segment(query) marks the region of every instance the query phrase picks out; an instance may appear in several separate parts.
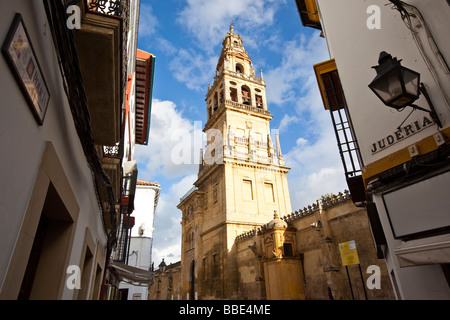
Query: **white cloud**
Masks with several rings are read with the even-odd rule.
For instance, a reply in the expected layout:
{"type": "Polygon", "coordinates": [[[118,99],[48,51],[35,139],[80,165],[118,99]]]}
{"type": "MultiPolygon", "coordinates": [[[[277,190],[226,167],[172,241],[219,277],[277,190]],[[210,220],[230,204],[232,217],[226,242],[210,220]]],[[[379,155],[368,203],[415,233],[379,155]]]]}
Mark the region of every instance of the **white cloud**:
{"type": "Polygon", "coordinates": [[[159,22],[156,16],[154,15],[153,10],[151,6],[146,4],[141,4],[140,8],[139,23],[139,36],[147,37],[152,35],[156,33],[156,28],[159,24],[159,22]]]}
{"type": "Polygon", "coordinates": [[[280,133],[283,133],[287,131],[288,130],[288,126],[294,123],[298,123],[300,120],[300,118],[298,116],[285,114],[284,115],[280,122],[279,127],[278,129],[280,133]]]}
{"type": "Polygon", "coordinates": [[[221,0],[188,0],[186,6],[179,14],[178,21],[185,26],[189,32],[197,38],[200,47],[206,45],[212,48],[211,43],[216,44],[218,40],[223,38],[224,32],[233,21],[237,25],[242,29],[267,27],[273,24],[275,13],[281,1],[269,0],[229,0],[225,1],[221,0]]]}
{"type": "Polygon", "coordinates": [[[203,141],[202,124],[198,122],[193,122],[184,117],[173,101],[162,101],[155,98],[152,102],[152,115],[149,142],[148,146],[136,145],[135,158],[140,166],[138,175],[142,179],[161,182],[161,193],[155,215],[154,226],[152,260],[157,268],[163,257],[167,263],[179,261],[181,250],[181,213],[176,207],[183,195],[190,190],[197,177],[199,150],[203,141]],[[172,184],[173,180],[178,181],[172,184]]]}
{"type": "Polygon", "coordinates": [[[157,173],[165,176],[171,178],[182,176],[194,172],[198,169],[198,155],[196,150],[200,150],[202,141],[201,124],[196,124],[184,117],[172,101],[161,101],[155,98],[152,103],[152,108],[150,134],[148,146],[136,146],[135,158],[140,164],[145,166],[145,170],[155,175],[157,173]]]}
{"type": "Polygon", "coordinates": [[[309,39],[301,34],[294,40],[285,42],[282,46],[279,46],[282,51],[282,59],[281,63],[278,67],[264,71],[264,79],[267,85],[266,90],[268,102],[281,106],[285,103],[294,101],[298,98],[299,94],[304,94],[305,90],[308,91],[313,86],[317,86],[313,69],[314,64],[329,59],[325,40],[319,37],[319,33],[314,33],[309,39]]]}
{"type": "Polygon", "coordinates": [[[235,24],[240,29],[235,29],[236,34],[240,31],[247,33],[244,37],[246,46],[255,48],[257,47],[259,33],[254,33],[255,29],[266,28],[272,24],[279,2],[270,0],[229,0],[225,2],[221,0],[188,0],[187,4],[179,14],[177,20],[194,39],[193,44],[194,49],[183,46],[174,51],[169,49],[168,53],[172,55],[170,69],[177,80],[185,85],[190,89],[197,91],[205,90],[208,83],[212,83],[219,53],[214,51],[220,44],[233,20],[235,24]]]}
{"type": "Polygon", "coordinates": [[[291,202],[293,211],[300,209],[314,203],[324,195],[330,193],[336,194],[343,191],[348,188],[345,183],[343,171],[339,166],[322,168],[319,171],[308,174],[288,178],[290,188],[291,202]]]}
{"type": "Polygon", "coordinates": [[[206,93],[208,80],[213,80],[214,72],[219,56],[203,54],[197,51],[190,49],[179,49],[174,56],[169,67],[176,79],[186,85],[190,89],[198,91],[204,90],[206,93]]]}
{"type": "MultiPolygon", "coordinates": [[[[338,150],[334,131],[331,125],[331,120],[328,118],[328,125],[324,119],[321,126],[319,121],[317,122],[319,131],[311,141],[301,137],[298,138],[295,146],[284,155],[286,165],[292,169],[288,174],[288,178],[292,207],[293,210],[297,210],[314,202],[325,194],[342,192],[348,188],[345,179],[344,170],[338,150]]],[[[326,116],[330,117],[328,112],[319,109],[326,116]]]]}
{"type": "Polygon", "coordinates": [[[152,255],[152,259],[155,264],[156,268],[164,257],[166,264],[177,262],[181,259],[181,211],[176,208],[176,206],[179,202],[181,197],[188,191],[190,190],[197,177],[196,175],[187,175],[176,183],[170,186],[169,190],[162,190],[161,196],[158,205],[155,216],[154,225],[154,237],[152,255]]]}
{"type": "Polygon", "coordinates": [[[156,47],[167,55],[171,56],[172,55],[176,54],[176,53],[178,50],[177,49],[171,42],[164,38],[160,37],[155,37],[154,39],[156,47]]]}
{"type": "Polygon", "coordinates": [[[281,131],[285,132],[284,136],[290,135],[296,139],[295,145],[289,150],[284,152],[285,164],[292,169],[288,174],[288,179],[293,211],[315,202],[322,194],[343,192],[347,187],[342,163],[339,153],[329,111],[324,109],[314,72],[313,65],[329,59],[325,41],[315,33],[309,38],[302,35],[284,45],[283,58],[280,66],[267,72],[264,77],[267,84],[267,98],[273,104],[282,106],[288,102],[295,105],[295,115],[284,114],[279,126],[281,131]]]}

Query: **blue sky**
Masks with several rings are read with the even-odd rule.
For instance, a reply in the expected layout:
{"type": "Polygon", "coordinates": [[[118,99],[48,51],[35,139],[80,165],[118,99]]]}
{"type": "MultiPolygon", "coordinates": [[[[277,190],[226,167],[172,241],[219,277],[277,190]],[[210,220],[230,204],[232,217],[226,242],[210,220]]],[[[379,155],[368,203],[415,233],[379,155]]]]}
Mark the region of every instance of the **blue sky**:
{"type": "Polygon", "coordinates": [[[281,147],[287,166],[291,168],[288,178],[293,212],[312,203],[323,194],[343,192],[347,188],[329,112],[324,110],[312,65],[329,59],[326,43],[318,31],[302,26],[294,0],[141,0],[138,48],[153,53],[156,58],[149,146],[136,146],[135,157],[138,163],[138,179],[161,183],[161,195],[155,216],[153,252],[153,260],[156,267],[163,257],[168,263],[180,261],[181,239],[181,211],[176,208],[180,198],[190,189],[197,176],[198,166],[196,161],[199,151],[196,144],[185,143],[184,137],[194,137],[206,122],[206,106],[205,99],[208,83],[212,83],[223,40],[233,21],[234,32],[240,34],[256,70],[262,69],[266,87],[268,108],[274,117],[271,121],[271,129],[279,130],[281,147]],[[180,163],[179,158],[180,150],[191,153],[191,161],[180,163]]]}

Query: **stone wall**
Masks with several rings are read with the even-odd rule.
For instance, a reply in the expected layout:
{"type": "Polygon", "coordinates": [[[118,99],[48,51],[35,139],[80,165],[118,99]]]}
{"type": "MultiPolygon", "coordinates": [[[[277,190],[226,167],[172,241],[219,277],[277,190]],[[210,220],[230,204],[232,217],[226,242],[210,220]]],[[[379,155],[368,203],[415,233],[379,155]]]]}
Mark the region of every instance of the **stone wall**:
{"type": "MultiPolygon", "coordinates": [[[[302,267],[297,272],[301,272],[306,295],[306,299],[363,299],[395,299],[384,259],[377,259],[366,210],[355,206],[347,193],[325,198],[318,202],[281,218],[286,221],[289,227],[295,229],[297,250],[296,256],[300,259],[302,267]],[[361,265],[343,266],[340,255],[339,243],[345,242],[354,240],[361,265]],[[376,266],[380,268],[380,289],[369,289],[366,284],[367,280],[374,272],[367,273],[368,266],[376,266]]],[[[240,287],[241,299],[262,299],[266,297],[262,292],[258,297],[254,295],[260,292],[255,289],[256,283],[264,283],[266,279],[257,279],[258,254],[248,246],[262,246],[261,234],[266,231],[269,225],[265,225],[260,228],[242,234],[236,237],[238,266],[241,286],[240,287]]]]}
{"type": "Polygon", "coordinates": [[[179,300],[184,299],[181,294],[181,270],[182,270],[180,261],[175,263],[168,265],[164,273],[160,273],[159,270],[154,272],[154,279],[153,283],[150,287],[148,293],[148,300],[179,300]]]}
{"type": "MultiPolygon", "coordinates": [[[[347,192],[323,199],[316,203],[278,219],[286,223],[286,229],[290,235],[295,234],[294,248],[291,257],[282,247],[279,253],[273,252],[285,265],[280,264],[280,268],[274,268],[275,258],[269,258],[270,252],[265,252],[264,245],[274,228],[273,220],[262,226],[256,227],[236,237],[232,250],[233,254],[228,257],[235,259],[237,276],[232,279],[238,283],[231,285],[239,287],[237,299],[248,300],[268,299],[267,288],[282,287],[286,284],[286,290],[290,290],[292,281],[301,281],[305,299],[310,300],[334,299],[338,300],[365,299],[372,300],[395,299],[384,259],[377,259],[366,210],[355,206],[347,192]],[[339,248],[340,243],[354,240],[361,265],[352,265],[345,267],[342,263],[339,248]],[[380,270],[380,289],[369,289],[365,283],[373,273],[367,273],[368,266],[377,266],[380,270]],[[272,284],[266,284],[269,277],[272,284]]],[[[149,292],[149,299],[178,299],[179,293],[181,299],[187,299],[186,294],[181,295],[181,262],[169,266],[165,274],[161,275],[155,271],[155,281],[149,292]]],[[[196,277],[197,285],[209,282],[210,290],[224,287],[230,279],[212,277],[213,271],[208,269],[206,275],[202,274],[203,268],[199,267],[196,277]]],[[[279,229],[273,238],[288,240],[279,229]]],[[[215,296],[213,292],[204,292],[202,297],[215,296]]],[[[283,297],[289,297],[280,291],[283,297]]]]}

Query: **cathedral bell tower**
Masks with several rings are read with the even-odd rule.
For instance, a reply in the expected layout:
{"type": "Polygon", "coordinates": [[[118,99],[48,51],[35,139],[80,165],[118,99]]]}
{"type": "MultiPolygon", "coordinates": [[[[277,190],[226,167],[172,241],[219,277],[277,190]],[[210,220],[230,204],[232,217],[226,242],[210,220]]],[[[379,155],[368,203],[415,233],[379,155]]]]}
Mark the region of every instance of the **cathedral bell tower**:
{"type": "Polygon", "coordinates": [[[270,121],[273,117],[268,109],[262,72],[258,78],[251,60],[243,45],[241,35],[235,34],[232,24],[222,43],[223,48],[217,65],[213,84],[208,86],[206,97],[206,109],[207,121],[203,129],[207,137],[207,144],[204,151],[200,151],[200,160],[198,178],[191,190],[182,198],[178,207],[182,212],[182,254],[181,261],[183,269],[182,281],[184,294],[190,298],[209,299],[229,299],[238,298],[238,273],[236,259],[235,239],[237,235],[256,228],[272,220],[275,209],[281,216],[292,212],[286,175],[290,169],[285,166],[278,135],[274,134],[275,146],[272,140],[270,121]]]}

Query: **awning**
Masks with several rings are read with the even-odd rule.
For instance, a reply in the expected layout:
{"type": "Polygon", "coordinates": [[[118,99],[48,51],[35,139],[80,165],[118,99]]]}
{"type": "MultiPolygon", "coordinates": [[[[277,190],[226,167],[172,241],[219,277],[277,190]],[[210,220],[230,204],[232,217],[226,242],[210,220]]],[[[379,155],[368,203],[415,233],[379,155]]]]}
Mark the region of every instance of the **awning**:
{"type": "Polygon", "coordinates": [[[124,264],[120,262],[111,262],[110,267],[114,268],[118,273],[120,277],[121,281],[122,281],[138,286],[150,286],[153,282],[153,272],[147,270],[141,269],[124,264]]]}
{"type": "Polygon", "coordinates": [[[450,263],[450,234],[438,236],[423,239],[413,240],[402,243],[399,247],[395,248],[395,253],[398,259],[400,267],[436,264],[445,264],[450,263]]]}

